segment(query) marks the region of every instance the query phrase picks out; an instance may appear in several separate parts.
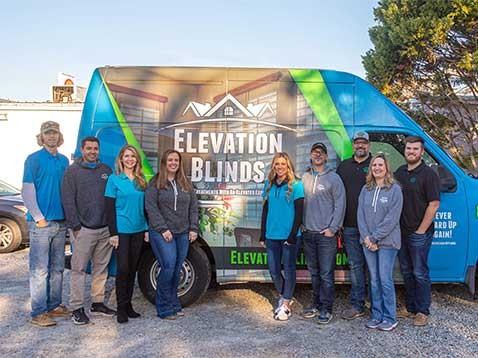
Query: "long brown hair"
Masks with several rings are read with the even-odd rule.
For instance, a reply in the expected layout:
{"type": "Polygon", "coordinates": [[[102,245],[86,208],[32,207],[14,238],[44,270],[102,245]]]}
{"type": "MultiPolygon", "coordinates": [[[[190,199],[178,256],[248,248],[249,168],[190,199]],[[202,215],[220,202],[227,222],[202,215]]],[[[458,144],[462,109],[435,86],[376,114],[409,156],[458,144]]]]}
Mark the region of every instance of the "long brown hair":
{"type": "Polygon", "coordinates": [[[384,185],[388,190],[396,181],[391,170],[390,163],[388,159],[384,153],[378,153],[373,156],[371,160],[366,178],[366,183],[365,185],[368,190],[372,190],[376,183],[375,179],[372,172],[372,166],[375,160],[379,158],[383,159],[385,164],[386,172],[384,179],[384,185]]]}
{"type": "Polygon", "coordinates": [[[136,159],[136,163],[133,171],[134,181],[136,185],[137,185],[139,189],[144,190],[147,184],[144,175],[142,167],[142,162],[141,157],[137,149],[133,146],[127,144],[122,147],[115,161],[115,171],[118,175],[124,172],[124,166],[121,160],[126,150],[130,150],[133,154],[136,159]]]}
{"type": "Polygon", "coordinates": [[[179,165],[178,169],[175,174],[175,179],[179,184],[179,185],[184,192],[190,192],[192,189],[192,185],[187,179],[184,170],[183,165],[182,158],[181,154],[177,151],[173,149],[167,149],[163,154],[161,158],[160,165],[160,169],[158,174],[153,179],[157,180],[157,186],[158,190],[168,188],[169,184],[167,176],[167,160],[170,154],[176,153],[179,157],[179,165]]]}
{"type": "Polygon", "coordinates": [[[274,169],[275,163],[279,158],[284,158],[287,164],[286,181],[287,181],[288,189],[286,195],[287,200],[290,200],[290,195],[292,191],[292,185],[298,177],[296,176],[294,166],[288,154],[284,152],[278,152],[273,157],[270,171],[268,175],[268,185],[266,191],[265,200],[269,199],[268,198],[268,194],[277,176],[274,169]]]}

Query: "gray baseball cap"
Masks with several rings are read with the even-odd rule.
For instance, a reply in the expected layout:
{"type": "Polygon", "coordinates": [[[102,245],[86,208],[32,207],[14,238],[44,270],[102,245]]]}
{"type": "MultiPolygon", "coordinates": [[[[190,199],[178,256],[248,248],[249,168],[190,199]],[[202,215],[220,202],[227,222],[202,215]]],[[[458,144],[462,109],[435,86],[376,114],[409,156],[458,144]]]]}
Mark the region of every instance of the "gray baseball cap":
{"type": "Polygon", "coordinates": [[[353,136],[353,141],[357,140],[358,139],[363,139],[369,142],[369,136],[367,132],[363,131],[357,131],[353,136]]]}

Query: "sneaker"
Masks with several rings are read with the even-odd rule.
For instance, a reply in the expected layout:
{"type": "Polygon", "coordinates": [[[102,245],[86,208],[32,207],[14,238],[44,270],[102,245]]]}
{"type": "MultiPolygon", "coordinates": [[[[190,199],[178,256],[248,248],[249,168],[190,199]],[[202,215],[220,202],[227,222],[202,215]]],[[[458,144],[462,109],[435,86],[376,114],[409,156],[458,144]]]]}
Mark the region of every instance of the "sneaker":
{"type": "Polygon", "coordinates": [[[177,315],[175,314],[171,315],[161,318],[164,320],[175,320],[177,319],[177,315]]]}
{"type": "Polygon", "coordinates": [[[274,311],[274,315],[276,315],[279,311],[282,306],[284,298],[283,300],[283,297],[280,297],[278,301],[278,303],[276,309],[274,311]]]}
{"type": "Polygon", "coordinates": [[[116,311],[108,307],[101,302],[99,303],[92,303],[92,305],[90,309],[90,312],[93,314],[98,314],[106,316],[114,316],[116,313],[116,311]]]}
{"type": "Polygon", "coordinates": [[[381,331],[390,331],[394,329],[398,325],[398,321],[397,321],[393,323],[383,320],[377,327],[377,329],[381,331]]]}
{"type": "Polygon", "coordinates": [[[413,320],[413,325],[416,326],[425,326],[428,324],[428,320],[429,320],[428,316],[420,312],[421,313],[417,313],[413,320]]]}
{"type": "Polygon", "coordinates": [[[303,311],[303,317],[309,319],[313,318],[317,316],[319,316],[319,310],[315,307],[311,307],[306,309],[303,311]]]}
{"type": "Polygon", "coordinates": [[[274,318],[275,320],[284,321],[288,320],[291,315],[291,310],[284,305],[281,305],[281,306],[277,312],[277,313],[274,314],[274,318]]]}
{"type": "Polygon", "coordinates": [[[185,315],[184,311],[180,310],[181,311],[176,312],[176,315],[179,317],[184,317],[185,315]]]}
{"type": "Polygon", "coordinates": [[[42,327],[55,326],[56,324],[55,320],[54,320],[46,313],[36,316],[31,318],[31,323],[42,327]]]}
{"type": "Polygon", "coordinates": [[[370,319],[365,325],[367,328],[372,329],[376,329],[381,323],[381,321],[376,319],[370,319]]]}
{"type": "Polygon", "coordinates": [[[80,308],[75,310],[72,312],[72,320],[75,325],[81,325],[88,324],[90,320],[89,319],[84,310],[84,308],[80,308]]]}
{"type": "Polygon", "coordinates": [[[70,316],[72,312],[62,305],[61,305],[50,311],[49,310],[48,315],[51,317],[68,317],[70,316]]]}
{"type": "Polygon", "coordinates": [[[417,315],[416,314],[409,311],[408,311],[406,307],[402,306],[401,308],[397,309],[396,313],[396,317],[399,318],[413,318],[417,315]]]}
{"type": "Polygon", "coordinates": [[[349,309],[348,309],[343,312],[341,317],[346,320],[352,320],[361,317],[365,315],[365,310],[359,311],[353,307],[349,309]]]}
{"type": "Polygon", "coordinates": [[[319,313],[321,314],[315,319],[316,323],[321,324],[327,324],[332,320],[333,316],[333,314],[325,310],[323,310],[319,313]]]}

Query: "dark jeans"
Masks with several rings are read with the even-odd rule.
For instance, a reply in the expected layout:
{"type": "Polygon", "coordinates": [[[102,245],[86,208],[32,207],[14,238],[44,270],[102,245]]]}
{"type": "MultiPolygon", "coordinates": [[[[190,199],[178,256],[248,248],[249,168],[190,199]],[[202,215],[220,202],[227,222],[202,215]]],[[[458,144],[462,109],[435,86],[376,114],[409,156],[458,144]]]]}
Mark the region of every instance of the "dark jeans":
{"type": "Polygon", "coordinates": [[[286,300],[290,300],[292,299],[296,283],[296,261],[302,238],[298,237],[296,243],[293,245],[286,245],[284,244],[286,240],[266,240],[266,246],[268,261],[268,265],[271,277],[275,287],[280,296],[286,300]],[[284,275],[282,275],[281,266],[281,260],[284,268],[284,275]]]}
{"type": "Polygon", "coordinates": [[[156,300],[156,305],[157,315],[162,318],[173,315],[182,309],[177,293],[181,270],[187,254],[189,246],[189,242],[188,233],[180,234],[173,234],[173,239],[168,243],[161,234],[151,229],[150,234],[150,243],[155,256],[159,263],[160,269],[157,277],[156,300]]]}
{"type": "Polygon", "coordinates": [[[360,242],[360,235],[358,228],[350,227],[345,227],[343,233],[344,242],[350,268],[351,288],[350,303],[355,309],[361,312],[364,310],[365,296],[366,291],[365,288],[365,260],[363,248],[360,242]]]}
{"type": "Polygon", "coordinates": [[[303,233],[304,251],[306,257],[308,269],[311,276],[312,287],[314,294],[314,305],[320,310],[326,310],[332,313],[335,294],[334,279],[337,245],[336,237],[327,237],[320,233],[307,231],[303,233]]]}
{"type": "Polygon", "coordinates": [[[140,233],[125,234],[119,233],[119,247],[115,250],[117,261],[116,286],[117,306],[119,310],[125,310],[129,304],[131,304],[137,267],[142,249],[145,232],[138,232],[140,233]]]}
{"type": "Polygon", "coordinates": [[[431,284],[428,263],[427,263],[432,241],[432,234],[419,234],[413,233],[409,235],[402,234],[402,245],[398,255],[399,259],[401,272],[405,283],[406,299],[406,306],[408,311],[414,313],[422,313],[428,315],[431,302],[431,284]]]}

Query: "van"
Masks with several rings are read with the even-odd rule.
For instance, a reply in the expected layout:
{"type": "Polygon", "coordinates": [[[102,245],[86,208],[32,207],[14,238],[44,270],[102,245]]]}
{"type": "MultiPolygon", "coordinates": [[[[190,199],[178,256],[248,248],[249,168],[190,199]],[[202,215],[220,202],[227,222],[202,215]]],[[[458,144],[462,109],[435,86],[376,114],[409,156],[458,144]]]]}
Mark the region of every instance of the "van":
{"type": "MultiPolygon", "coordinates": [[[[352,74],[330,70],[302,69],[169,67],[107,67],[95,69],[90,83],[80,123],[76,155],[80,155],[80,140],[86,136],[95,135],[101,142],[101,160],[113,168],[116,155],[124,144],[132,144],[140,151],[145,175],[149,179],[157,172],[161,154],[171,147],[182,153],[187,175],[195,187],[200,203],[200,237],[191,247],[182,269],[179,295],[183,306],[198,300],[206,291],[212,278],[219,284],[243,282],[270,282],[266,253],[259,243],[263,183],[270,169],[270,162],[275,152],[284,151],[290,155],[300,175],[309,165],[309,151],[313,142],[323,141],[329,149],[328,165],[334,168],[343,160],[352,156],[351,138],[358,129],[369,132],[372,153],[379,151],[388,154],[394,170],[404,163],[404,138],[409,135],[419,135],[425,139],[425,163],[436,170],[441,179],[441,205],[435,219],[435,231],[429,262],[432,282],[463,283],[474,293],[478,252],[478,181],[468,175],[409,117],[367,82],[352,74]]],[[[139,286],[146,297],[153,303],[159,265],[147,244],[138,267],[139,286]]],[[[349,281],[348,260],[339,236],[335,282],[349,281]]],[[[304,255],[299,254],[297,276],[298,282],[309,282],[304,255]]],[[[396,280],[401,279],[396,269],[396,280]]]]}

